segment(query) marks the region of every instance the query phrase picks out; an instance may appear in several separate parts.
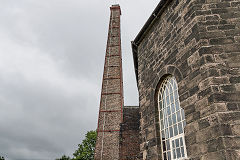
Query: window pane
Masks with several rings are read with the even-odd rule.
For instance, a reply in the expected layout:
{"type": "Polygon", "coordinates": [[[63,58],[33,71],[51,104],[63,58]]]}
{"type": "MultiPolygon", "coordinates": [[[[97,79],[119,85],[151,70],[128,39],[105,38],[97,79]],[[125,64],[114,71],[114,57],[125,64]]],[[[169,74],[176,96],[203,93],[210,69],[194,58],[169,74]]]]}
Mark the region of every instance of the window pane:
{"type": "Polygon", "coordinates": [[[173,158],[176,159],[176,149],[174,149],[173,152],[173,158]]]}
{"type": "Polygon", "coordinates": [[[171,115],[170,105],[168,108],[167,106],[167,111],[168,115],[171,115]]]}
{"type": "Polygon", "coordinates": [[[182,122],[178,123],[179,134],[183,133],[182,123],[180,123],[182,122]]]}
{"type": "Polygon", "coordinates": [[[176,148],[175,145],[175,141],[173,139],[172,143],[172,147],[175,148],[176,148]]]}
{"type": "Polygon", "coordinates": [[[175,106],[173,102],[171,105],[171,110],[173,114],[175,111],[175,106]]]}
{"type": "Polygon", "coordinates": [[[173,89],[171,85],[169,83],[169,89],[170,93],[169,94],[173,93],[173,89]]]}
{"type": "Polygon", "coordinates": [[[176,114],[173,114],[172,117],[173,124],[176,124],[176,114]]]}
{"type": "Polygon", "coordinates": [[[164,155],[164,160],[167,160],[167,157],[165,152],[164,155]]]}
{"type": "Polygon", "coordinates": [[[161,133],[162,133],[162,140],[165,140],[166,136],[165,138],[165,134],[163,130],[161,133]]]}
{"type": "Polygon", "coordinates": [[[177,153],[177,158],[180,158],[181,157],[180,148],[178,148],[176,149],[177,153]]]}
{"type": "Polygon", "coordinates": [[[166,117],[165,119],[165,128],[169,127],[168,126],[168,122],[166,117]]]}
{"type": "Polygon", "coordinates": [[[170,150],[170,144],[169,140],[166,141],[167,145],[167,150],[170,150]]]}
{"type": "Polygon", "coordinates": [[[178,135],[178,132],[177,125],[174,125],[174,136],[178,135]]]}
{"type": "Polygon", "coordinates": [[[162,107],[162,109],[165,108],[165,100],[166,102],[165,98],[163,98],[162,107]]]}
{"type": "Polygon", "coordinates": [[[168,152],[167,154],[168,156],[168,160],[171,160],[171,152],[168,152]]]}
{"type": "Polygon", "coordinates": [[[172,119],[170,115],[168,118],[169,124],[170,127],[172,124],[172,119]]]}
{"type": "Polygon", "coordinates": [[[163,143],[163,151],[166,151],[166,142],[165,141],[161,142],[163,143]]]}
{"type": "Polygon", "coordinates": [[[177,90],[177,85],[174,81],[174,90],[177,90]]]}
{"type": "Polygon", "coordinates": [[[180,122],[181,120],[180,111],[178,111],[177,114],[177,122],[180,122]]]}
{"type": "Polygon", "coordinates": [[[181,136],[180,141],[180,146],[183,146],[183,140],[181,136]]]}
{"type": "Polygon", "coordinates": [[[159,104],[159,110],[162,110],[163,104],[162,103],[164,102],[160,101],[159,104]]]}
{"type": "Polygon", "coordinates": [[[166,105],[169,106],[170,104],[169,96],[166,97],[166,103],[167,101],[166,105]]]}
{"type": "Polygon", "coordinates": [[[170,102],[173,103],[174,101],[173,94],[170,94],[170,102]]]}
{"type": "Polygon", "coordinates": [[[165,130],[166,138],[169,138],[169,133],[168,129],[165,130]]]}
{"type": "Polygon", "coordinates": [[[181,151],[182,157],[185,157],[184,149],[185,148],[181,147],[181,151]]]}
{"type": "Polygon", "coordinates": [[[173,128],[171,126],[169,129],[170,133],[170,137],[173,137],[173,128]]]}
{"type": "Polygon", "coordinates": [[[180,147],[179,144],[179,139],[177,139],[175,140],[176,148],[180,147]]]}
{"type": "Polygon", "coordinates": [[[166,88],[165,91],[166,95],[170,94],[169,93],[168,88],[166,88]]]}
{"type": "Polygon", "coordinates": [[[176,111],[180,110],[179,109],[179,102],[178,99],[175,103],[176,107],[176,111]]]}
{"type": "Polygon", "coordinates": [[[174,92],[175,98],[176,102],[179,98],[177,90],[174,92]]]}

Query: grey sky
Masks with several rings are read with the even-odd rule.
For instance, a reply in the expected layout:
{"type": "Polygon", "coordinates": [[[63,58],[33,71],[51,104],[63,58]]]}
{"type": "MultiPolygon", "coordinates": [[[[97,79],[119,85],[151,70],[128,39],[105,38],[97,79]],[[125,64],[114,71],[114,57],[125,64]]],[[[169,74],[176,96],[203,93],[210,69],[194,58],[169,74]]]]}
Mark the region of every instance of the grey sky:
{"type": "MultiPolygon", "coordinates": [[[[104,58],[110,12],[109,8],[114,1],[92,0],[0,0],[0,155],[7,157],[7,160],[31,160],[35,159],[48,160],[52,160],[59,157],[63,154],[71,155],[75,150],[87,131],[96,129],[97,123],[104,58]]],[[[159,1],[153,0],[119,0],[122,11],[122,22],[121,26],[123,61],[124,87],[125,105],[134,105],[138,104],[138,98],[134,72],[130,41],[134,39],[159,1]]]]}

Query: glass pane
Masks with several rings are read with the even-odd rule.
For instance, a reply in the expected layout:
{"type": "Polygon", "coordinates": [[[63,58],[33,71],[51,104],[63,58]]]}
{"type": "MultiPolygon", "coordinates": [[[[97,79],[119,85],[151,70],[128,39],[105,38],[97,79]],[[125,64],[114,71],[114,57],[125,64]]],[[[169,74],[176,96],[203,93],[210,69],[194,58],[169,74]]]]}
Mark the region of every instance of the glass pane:
{"type": "Polygon", "coordinates": [[[178,92],[177,90],[174,92],[175,98],[176,101],[179,100],[178,92]]]}
{"type": "Polygon", "coordinates": [[[167,111],[168,115],[171,115],[170,105],[168,108],[167,106],[167,111]]]}
{"type": "Polygon", "coordinates": [[[173,94],[170,94],[170,102],[173,103],[174,101],[173,94]]]}
{"type": "Polygon", "coordinates": [[[167,152],[168,158],[168,160],[171,160],[171,152],[167,152]]]}
{"type": "Polygon", "coordinates": [[[183,133],[182,123],[180,123],[182,122],[178,123],[179,134],[183,133]]]}
{"type": "Polygon", "coordinates": [[[163,98],[162,107],[162,109],[165,108],[165,98],[163,98]]]}
{"type": "Polygon", "coordinates": [[[163,117],[166,118],[167,116],[167,109],[165,107],[163,110],[163,117]]]}
{"type": "Polygon", "coordinates": [[[167,157],[165,152],[164,155],[164,160],[167,160],[167,157]]]}
{"type": "Polygon", "coordinates": [[[172,117],[173,124],[176,124],[176,114],[173,114],[172,117]]]}
{"type": "Polygon", "coordinates": [[[166,142],[165,141],[161,142],[163,143],[163,151],[166,151],[166,142]]]}
{"type": "Polygon", "coordinates": [[[185,148],[181,147],[181,151],[182,157],[185,157],[184,149],[185,148]]]}
{"type": "Polygon", "coordinates": [[[170,94],[173,93],[173,89],[171,85],[169,83],[169,88],[170,94]]]}
{"type": "Polygon", "coordinates": [[[169,106],[170,104],[169,96],[166,97],[166,103],[167,101],[166,105],[169,106]]]}
{"type": "Polygon", "coordinates": [[[180,146],[183,146],[183,140],[181,136],[180,141],[180,146]]]}
{"type": "Polygon", "coordinates": [[[177,85],[174,81],[174,85],[172,86],[174,86],[174,90],[177,90],[177,85]]]}
{"type": "Polygon", "coordinates": [[[177,139],[175,140],[176,148],[180,147],[179,144],[179,139],[177,139]]]}
{"type": "Polygon", "coordinates": [[[168,123],[167,118],[163,121],[165,121],[165,128],[169,127],[168,126],[168,123]]]}
{"type": "Polygon", "coordinates": [[[177,153],[177,158],[180,158],[181,157],[180,148],[178,148],[176,149],[177,153]]]}
{"type": "Polygon", "coordinates": [[[178,135],[177,125],[174,125],[174,136],[178,135]]]}
{"type": "Polygon", "coordinates": [[[173,78],[170,78],[170,82],[173,86],[174,83],[173,78]]]}
{"type": "Polygon", "coordinates": [[[165,140],[166,136],[165,138],[165,134],[163,130],[161,133],[162,133],[162,140],[165,140]]]}
{"type": "Polygon", "coordinates": [[[171,105],[171,110],[173,114],[175,111],[175,106],[173,102],[171,105]]]}
{"type": "Polygon", "coordinates": [[[169,138],[169,132],[167,128],[165,131],[166,138],[169,138]]]}
{"type": "Polygon", "coordinates": [[[178,111],[177,114],[177,121],[180,122],[181,120],[180,111],[178,111]]]}
{"type": "Polygon", "coordinates": [[[176,149],[174,149],[173,152],[173,158],[176,159],[176,149]]]}
{"type": "Polygon", "coordinates": [[[172,141],[172,148],[176,148],[175,145],[175,141],[173,139],[172,141]]]}
{"type": "Polygon", "coordinates": [[[167,145],[167,150],[170,150],[170,144],[169,140],[166,141],[167,145]]]}
{"type": "Polygon", "coordinates": [[[172,124],[172,119],[170,115],[168,118],[169,124],[170,127],[172,124]]]}
{"type": "Polygon", "coordinates": [[[169,95],[169,92],[167,87],[165,90],[166,95],[169,95]]]}
{"type": "Polygon", "coordinates": [[[178,99],[176,102],[175,100],[176,110],[177,112],[180,108],[178,99]]]}
{"type": "Polygon", "coordinates": [[[164,102],[160,101],[159,104],[159,110],[162,110],[163,104],[162,103],[164,102]]]}
{"type": "Polygon", "coordinates": [[[173,137],[173,128],[171,126],[169,129],[170,133],[170,137],[173,137]]]}

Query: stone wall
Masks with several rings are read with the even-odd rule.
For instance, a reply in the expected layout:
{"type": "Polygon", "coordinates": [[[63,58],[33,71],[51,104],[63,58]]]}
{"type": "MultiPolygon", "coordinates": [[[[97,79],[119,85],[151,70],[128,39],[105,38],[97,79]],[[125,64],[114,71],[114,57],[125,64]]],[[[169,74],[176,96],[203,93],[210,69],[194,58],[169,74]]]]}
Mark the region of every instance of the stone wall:
{"type": "Polygon", "coordinates": [[[121,124],[120,139],[120,159],[123,160],[135,160],[139,158],[140,148],[140,144],[139,125],[139,121],[140,117],[139,112],[139,108],[137,105],[136,107],[130,106],[125,106],[123,109],[123,123],[121,124]]]}
{"type": "Polygon", "coordinates": [[[160,139],[157,114],[156,93],[161,80],[167,75],[174,75],[178,83],[181,106],[185,111],[187,125],[185,129],[185,135],[188,157],[193,160],[233,160],[240,159],[240,54],[240,0],[161,0],[164,4],[155,16],[153,23],[150,24],[141,38],[133,42],[134,46],[133,50],[136,50],[135,62],[137,75],[139,93],[141,118],[140,122],[141,132],[141,143],[140,148],[143,159],[155,160],[156,159],[161,159],[160,139]]]}

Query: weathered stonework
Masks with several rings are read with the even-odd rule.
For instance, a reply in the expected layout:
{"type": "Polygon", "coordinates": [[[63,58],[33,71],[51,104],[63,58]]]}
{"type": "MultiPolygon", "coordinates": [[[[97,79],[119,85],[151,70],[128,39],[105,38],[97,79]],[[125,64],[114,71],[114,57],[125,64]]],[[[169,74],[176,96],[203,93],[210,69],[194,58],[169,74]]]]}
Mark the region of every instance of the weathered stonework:
{"type": "Polygon", "coordinates": [[[156,99],[156,94],[161,83],[165,76],[170,75],[174,75],[178,83],[181,106],[185,111],[187,124],[185,128],[185,135],[188,158],[192,160],[235,160],[240,159],[240,0],[162,0],[132,44],[138,85],[140,105],[140,129],[141,141],[140,148],[143,159],[154,160],[161,159],[160,137],[159,133],[158,114],[156,99]]]}
{"type": "Polygon", "coordinates": [[[123,120],[123,96],[122,67],[121,48],[120,25],[120,19],[121,11],[119,5],[114,5],[110,7],[111,13],[109,27],[108,39],[106,52],[104,69],[102,85],[101,98],[99,112],[98,124],[96,145],[95,150],[95,160],[118,160],[120,155],[119,150],[120,144],[119,146],[120,134],[120,125],[123,120]]]}
{"type": "Polygon", "coordinates": [[[140,141],[139,136],[140,138],[139,131],[139,121],[140,117],[139,110],[139,106],[124,106],[123,111],[123,123],[121,124],[120,141],[120,160],[135,160],[141,158],[140,156],[139,158],[140,148],[140,141]]]}

